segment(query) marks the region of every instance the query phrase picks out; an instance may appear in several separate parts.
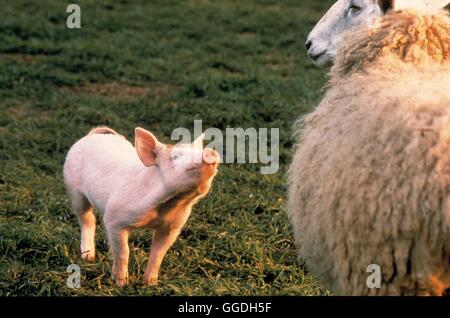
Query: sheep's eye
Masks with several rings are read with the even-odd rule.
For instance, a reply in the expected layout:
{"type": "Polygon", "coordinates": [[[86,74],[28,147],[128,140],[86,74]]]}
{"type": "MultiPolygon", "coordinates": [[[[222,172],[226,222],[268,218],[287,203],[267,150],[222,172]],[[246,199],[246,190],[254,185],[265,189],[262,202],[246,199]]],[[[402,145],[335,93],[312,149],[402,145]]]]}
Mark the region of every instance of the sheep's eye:
{"type": "Polygon", "coordinates": [[[356,5],[352,4],[349,9],[349,13],[354,14],[358,13],[360,12],[362,8],[356,5]]]}

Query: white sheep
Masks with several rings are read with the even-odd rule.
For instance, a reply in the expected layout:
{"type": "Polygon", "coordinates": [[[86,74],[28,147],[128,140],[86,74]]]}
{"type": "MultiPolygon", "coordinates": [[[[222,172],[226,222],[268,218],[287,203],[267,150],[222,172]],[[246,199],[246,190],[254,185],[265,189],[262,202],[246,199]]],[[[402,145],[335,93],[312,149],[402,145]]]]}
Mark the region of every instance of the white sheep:
{"type": "Polygon", "coordinates": [[[444,7],[450,2],[446,0],[350,0],[338,0],[317,24],[308,36],[306,43],[309,57],[313,60],[316,65],[320,67],[332,65],[336,57],[336,53],[343,36],[347,32],[353,31],[363,26],[372,25],[380,18],[394,9],[397,10],[414,8],[423,11],[433,11],[444,7]]]}
{"type": "Polygon", "coordinates": [[[314,112],[305,117],[289,174],[289,197],[288,208],[300,256],[311,271],[330,290],[339,295],[442,295],[450,286],[450,16],[444,11],[429,13],[406,10],[388,13],[375,23],[348,34],[342,39],[331,73],[331,79],[326,95],[314,112]],[[379,268],[381,272],[367,273],[370,268],[379,268]],[[376,284],[376,274],[380,274],[380,286],[376,284]],[[366,284],[374,277],[375,284],[366,284]]]}

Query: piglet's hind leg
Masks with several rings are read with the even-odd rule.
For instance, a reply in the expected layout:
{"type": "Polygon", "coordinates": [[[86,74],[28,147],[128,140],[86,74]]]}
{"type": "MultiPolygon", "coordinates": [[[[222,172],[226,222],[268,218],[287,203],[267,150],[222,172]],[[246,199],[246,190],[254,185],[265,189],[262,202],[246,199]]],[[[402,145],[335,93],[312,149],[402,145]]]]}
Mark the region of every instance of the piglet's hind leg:
{"type": "Polygon", "coordinates": [[[95,242],[96,220],[92,207],[86,198],[82,194],[78,193],[72,193],[71,195],[72,207],[74,211],[78,218],[80,224],[81,230],[81,258],[92,262],[95,258],[95,242]]]}

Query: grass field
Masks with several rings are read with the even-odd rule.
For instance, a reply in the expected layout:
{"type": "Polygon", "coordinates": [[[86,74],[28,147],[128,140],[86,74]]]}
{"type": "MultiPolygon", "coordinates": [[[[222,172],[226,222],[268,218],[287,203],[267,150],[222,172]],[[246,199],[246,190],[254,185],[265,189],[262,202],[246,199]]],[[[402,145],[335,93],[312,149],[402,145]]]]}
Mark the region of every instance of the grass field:
{"type": "Polygon", "coordinates": [[[292,153],[292,126],[296,117],[309,111],[320,98],[325,80],[324,71],[315,68],[305,55],[304,42],[307,34],[333,0],[215,0],[132,0],[128,1],[80,0],[82,29],[66,29],[66,2],[58,0],[34,1],[0,1],[0,295],[315,295],[328,294],[297,260],[285,208],[286,192],[286,172],[292,153]],[[261,176],[258,165],[240,164],[222,166],[209,196],[196,206],[183,232],[164,260],[158,287],[145,287],[140,283],[151,244],[151,232],[144,230],[134,231],[130,241],[130,285],[122,289],[115,288],[110,277],[112,263],[102,225],[98,226],[96,263],[85,263],[80,260],[78,223],[70,208],[62,180],[62,166],[68,148],[94,126],[109,125],[132,140],[135,126],[146,127],[167,143],[174,128],[181,127],[193,128],[194,119],[202,119],[204,127],[280,128],[281,144],[281,169],[277,175],[261,176]],[[67,266],[72,263],[80,264],[82,272],[82,289],[66,288],[67,266]]]}

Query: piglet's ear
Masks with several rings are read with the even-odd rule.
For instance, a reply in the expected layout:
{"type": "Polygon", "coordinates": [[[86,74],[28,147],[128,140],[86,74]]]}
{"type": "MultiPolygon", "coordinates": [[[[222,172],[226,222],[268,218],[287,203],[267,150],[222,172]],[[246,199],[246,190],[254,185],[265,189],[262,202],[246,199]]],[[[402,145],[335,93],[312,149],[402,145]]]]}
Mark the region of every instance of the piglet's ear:
{"type": "Polygon", "coordinates": [[[203,150],[203,143],[205,136],[205,135],[203,132],[193,143],[194,147],[197,149],[203,150]]]}
{"type": "Polygon", "coordinates": [[[135,129],[135,147],[138,155],[143,164],[148,167],[154,165],[156,161],[156,150],[164,146],[164,145],[160,143],[154,135],[150,132],[142,128],[139,127],[135,129]]]}

